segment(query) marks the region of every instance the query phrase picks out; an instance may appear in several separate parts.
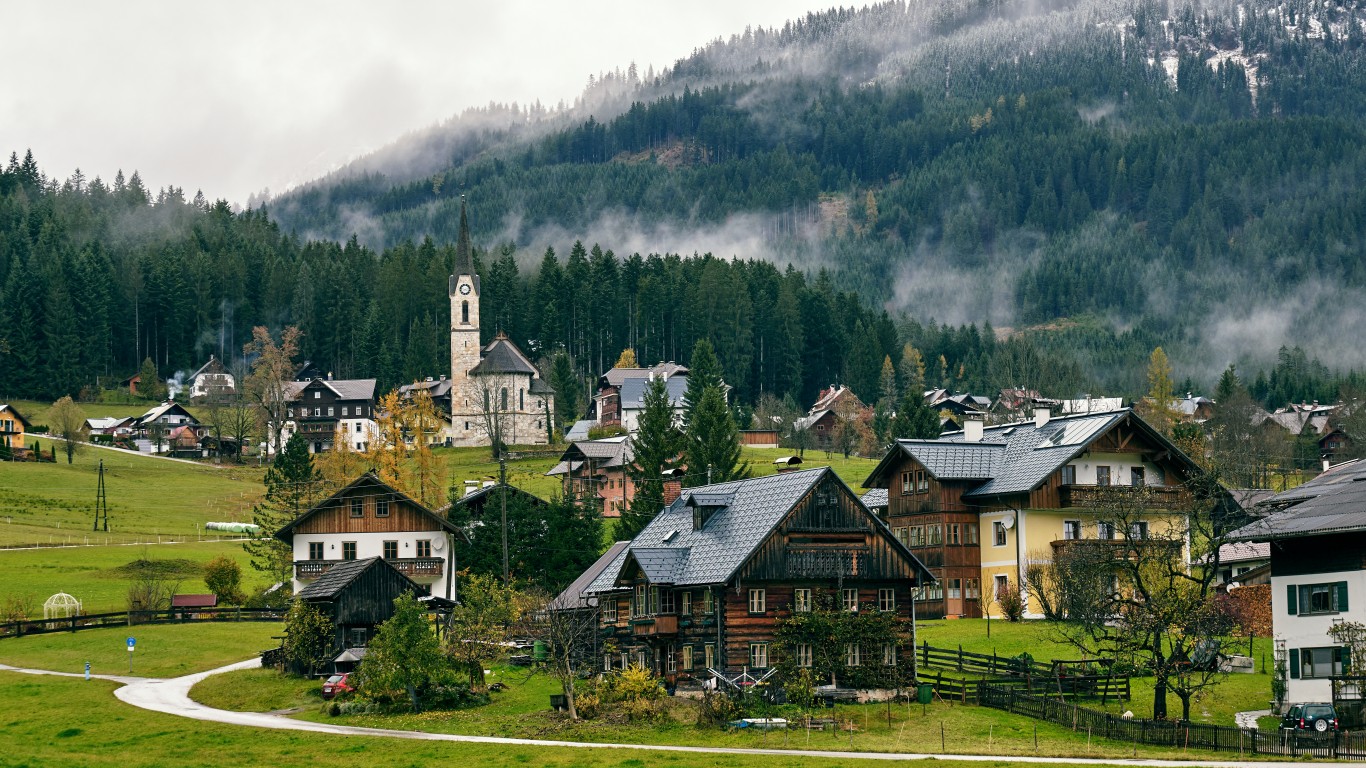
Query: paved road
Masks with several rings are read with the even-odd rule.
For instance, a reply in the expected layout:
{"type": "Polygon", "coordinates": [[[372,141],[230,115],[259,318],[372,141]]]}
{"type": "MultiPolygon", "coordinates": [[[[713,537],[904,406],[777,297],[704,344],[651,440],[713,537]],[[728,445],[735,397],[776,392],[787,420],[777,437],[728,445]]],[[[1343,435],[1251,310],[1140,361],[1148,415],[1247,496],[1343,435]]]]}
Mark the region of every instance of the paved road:
{"type": "MultiPolygon", "coordinates": [[[[598,743],[457,735],[336,725],[298,720],[277,715],[227,711],[202,706],[189,698],[188,693],[194,684],[211,675],[235,670],[259,667],[259,658],[205,672],[171,679],[160,679],[117,676],[96,676],[125,684],[114,693],[121,701],[145,709],[200,720],[252,727],[315,732],[344,736],[377,736],[421,740],[590,749],[748,755],[767,755],[891,761],[946,759],[973,762],[1008,762],[1014,764],[1051,764],[1148,766],[1156,768],[1285,768],[1287,763],[1202,760],[1185,761],[1140,759],[1098,759],[985,755],[937,755],[917,753],[890,753],[781,749],[761,749],[598,743]]],[[[34,674],[52,674],[74,677],[83,675],[0,666],[0,670],[34,674]]]]}

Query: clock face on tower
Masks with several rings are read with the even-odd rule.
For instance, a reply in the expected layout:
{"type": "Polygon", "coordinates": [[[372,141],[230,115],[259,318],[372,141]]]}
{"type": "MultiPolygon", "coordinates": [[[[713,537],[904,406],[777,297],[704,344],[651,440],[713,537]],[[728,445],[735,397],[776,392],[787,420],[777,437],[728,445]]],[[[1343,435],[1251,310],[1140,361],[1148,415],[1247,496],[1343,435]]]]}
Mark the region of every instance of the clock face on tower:
{"type": "Polygon", "coordinates": [[[459,292],[463,295],[468,295],[471,290],[471,286],[468,284],[463,284],[458,288],[459,292]]]}

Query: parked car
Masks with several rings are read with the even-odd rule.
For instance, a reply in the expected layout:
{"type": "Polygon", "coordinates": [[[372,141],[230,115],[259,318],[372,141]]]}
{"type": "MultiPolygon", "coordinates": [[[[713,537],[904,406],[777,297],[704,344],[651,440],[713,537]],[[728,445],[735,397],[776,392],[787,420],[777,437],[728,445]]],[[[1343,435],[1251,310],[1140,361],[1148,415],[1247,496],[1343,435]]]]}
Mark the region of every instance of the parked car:
{"type": "Polygon", "coordinates": [[[340,694],[350,693],[355,690],[349,683],[350,674],[341,674],[333,675],[327,678],[322,687],[321,695],[323,699],[331,699],[340,694]]]}
{"type": "Polygon", "coordinates": [[[1341,730],[1340,722],[1333,705],[1326,703],[1305,703],[1292,705],[1281,721],[1281,728],[1285,730],[1309,730],[1321,733],[1341,730]]]}

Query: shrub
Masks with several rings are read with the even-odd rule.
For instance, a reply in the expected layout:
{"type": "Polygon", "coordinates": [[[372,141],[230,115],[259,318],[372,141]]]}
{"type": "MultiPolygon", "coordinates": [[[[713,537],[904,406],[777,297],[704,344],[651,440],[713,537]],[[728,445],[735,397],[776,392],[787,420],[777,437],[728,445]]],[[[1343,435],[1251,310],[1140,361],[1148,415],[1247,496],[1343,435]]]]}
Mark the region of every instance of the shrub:
{"type": "MultiPolygon", "coordinates": [[[[660,680],[642,666],[633,664],[624,670],[604,676],[589,694],[598,696],[601,703],[611,703],[631,720],[653,720],[662,717],[664,710],[662,702],[665,693],[660,680]]],[[[581,696],[576,702],[576,709],[579,703],[581,696]]]]}
{"type": "Polygon", "coordinates": [[[1023,618],[1024,606],[1019,590],[1008,587],[1000,594],[995,596],[1002,613],[1007,620],[1013,622],[1019,621],[1023,618]]]}

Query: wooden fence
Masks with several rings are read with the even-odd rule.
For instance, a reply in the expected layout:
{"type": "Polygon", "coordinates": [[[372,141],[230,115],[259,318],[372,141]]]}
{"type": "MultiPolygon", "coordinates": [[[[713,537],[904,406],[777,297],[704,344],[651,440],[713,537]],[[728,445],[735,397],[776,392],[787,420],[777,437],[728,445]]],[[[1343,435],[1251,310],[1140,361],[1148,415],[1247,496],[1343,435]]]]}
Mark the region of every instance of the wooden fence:
{"type": "Polygon", "coordinates": [[[992,682],[984,682],[977,687],[977,704],[1055,723],[1094,736],[1131,743],[1182,749],[1196,748],[1253,755],[1257,754],[1359,760],[1366,760],[1366,732],[1335,732],[1324,734],[1306,731],[1280,730],[1265,732],[1254,729],[1121,717],[1052,698],[1034,695],[992,682]]]}
{"type": "Polygon", "coordinates": [[[285,609],[251,609],[227,607],[223,608],[180,608],[151,611],[131,611],[97,614],[87,614],[63,618],[11,622],[0,624],[0,638],[24,635],[60,632],[71,632],[104,627],[155,624],[184,623],[195,621],[284,621],[285,609]]]}
{"type": "MultiPolygon", "coordinates": [[[[1099,662],[1055,660],[1045,663],[1025,659],[967,652],[961,649],[932,648],[927,642],[915,650],[922,678],[928,681],[935,678],[927,671],[933,669],[952,670],[965,674],[973,674],[991,677],[993,682],[1030,692],[1070,696],[1128,700],[1131,692],[1129,675],[1103,673],[1104,667],[1099,662]]],[[[972,699],[973,695],[963,690],[955,698],[972,699]]],[[[961,681],[974,684],[979,681],[961,681]]]]}

